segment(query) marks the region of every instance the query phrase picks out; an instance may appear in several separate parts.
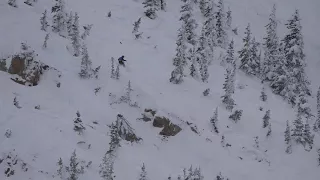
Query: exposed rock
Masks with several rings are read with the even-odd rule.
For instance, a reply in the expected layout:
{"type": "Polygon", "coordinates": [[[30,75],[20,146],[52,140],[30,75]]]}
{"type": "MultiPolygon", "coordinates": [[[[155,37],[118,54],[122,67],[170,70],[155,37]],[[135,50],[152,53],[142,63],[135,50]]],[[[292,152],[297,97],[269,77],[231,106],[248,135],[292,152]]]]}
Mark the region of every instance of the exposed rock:
{"type": "Polygon", "coordinates": [[[154,118],[153,125],[154,127],[163,128],[161,132],[159,133],[160,135],[169,136],[174,136],[176,135],[182,130],[179,126],[172,123],[171,122],[168,118],[165,117],[161,117],[157,116],[154,118]]]}
{"type": "Polygon", "coordinates": [[[24,75],[23,74],[24,69],[25,71],[25,63],[26,57],[22,57],[18,55],[17,55],[13,57],[11,61],[11,65],[8,71],[11,74],[16,74],[20,76],[24,75]]]}
{"type": "Polygon", "coordinates": [[[156,112],[156,110],[148,109],[143,110],[146,112],[149,112],[153,115],[151,116],[155,116],[156,112]]]}

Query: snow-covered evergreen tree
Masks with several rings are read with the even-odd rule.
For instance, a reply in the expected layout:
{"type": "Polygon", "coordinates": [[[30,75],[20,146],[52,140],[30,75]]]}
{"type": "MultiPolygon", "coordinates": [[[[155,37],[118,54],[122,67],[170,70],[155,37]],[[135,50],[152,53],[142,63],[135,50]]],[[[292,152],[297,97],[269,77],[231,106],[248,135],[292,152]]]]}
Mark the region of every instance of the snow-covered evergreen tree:
{"type": "Polygon", "coordinates": [[[81,34],[81,39],[85,40],[88,35],[89,37],[90,33],[91,28],[92,30],[93,24],[89,24],[84,26],[83,27],[84,31],[82,35],[81,34]]]}
{"type": "Polygon", "coordinates": [[[245,36],[242,41],[243,41],[243,45],[244,44],[242,48],[239,52],[239,58],[241,63],[239,69],[240,69],[249,74],[251,74],[252,71],[250,67],[251,67],[250,64],[251,63],[250,60],[251,56],[250,52],[252,36],[251,38],[251,34],[252,35],[250,27],[250,23],[246,26],[245,36]]]}
{"type": "Polygon", "coordinates": [[[101,164],[99,166],[100,170],[99,171],[100,177],[104,180],[113,180],[115,176],[114,175],[114,161],[113,156],[112,154],[107,152],[103,157],[101,164]]]}
{"type": "Polygon", "coordinates": [[[267,110],[263,118],[263,126],[261,127],[265,128],[268,127],[269,123],[270,124],[269,120],[270,122],[270,110],[267,110]]]}
{"type": "Polygon", "coordinates": [[[267,95],[265,91],[265,87],[263,85],[260,97],[261,101],[266,102],[267,100],[267,95]]]}
{"type": "Polygon", "coordinates": [[[216,27],[215,25],[216,31],[217,45],[222,48],[225,48],[227,45],[228,39],[226,29],[226,15],[224,7],[224,0],[219,0],[217,5],[216,20],[216,27]]]}
{"type": "Polygon", "coordinates": [[[293,153],[292,152],[292,148],[291,135],[291,131],[289,123],[289,122],[287,119],[286,125],[286,129],[284,133],[286,146],[287,146],[285,152],[289,154],[293,153]]]}
{"type": "Polygon", "coordinates": [[[111,57],[111,78],[114,79],[116,78],[115,70],[114,63],[114,57],[111,57]]]}
{"type": "Polygon", "coordinates": [[[193,14],[193,4],[191,0],[187,0],[182,6],[180,11],[181,15],[180,21],[182,21],[183,25],[183,26],[185,29],[186,39],[188,43],[194,46],[195,46],[197,42],[197,38],[196,33],[195,31],[198,25],[197,24],[193,14]]]}
{"type": "Polygon", "coordinates": [[[83,44],[82,49],[82,54],[81,69],[79,74],[80,78],[85,79],[91,78],[92,76],[92,63],[89,56],[87,48],[85,44],[83,44]]]}
{"type": "Polygon", "coordinates": [[[204,96],[208,96],[210,93],[210,88],[209,88],[205,89],[205,91],[203,93],[204,96]]]}
{"type": "Polygon", "coordinates": [[[229,44],[227,51],[226,59],[225,59],[228,64],[229,67],[233,62],[234,64],[234,41],[232,40],[229,44]]]}
{"type": "Polygon", "coordinates": [[[199,68],[201,79],[203,82],[207,82],[208,78],[209,78],[208,67],[208,58],[210,58],[208,55],[208,40],[205,33],[206,32],[205,25],[204,25],[201,32],[201,35],[199,39],[199,43],[197,53],[197,62],[198,62],[200,67],[199,68]]]}
{"type": "Polygon", "coordinates": [[[271,127],[271,123],[269,123],[268,128],[268,130],[266,136],[269,137],[271,135],[272,131],[271,127]]]}
{"type": "Polygon", "coordinates": [[[167,3],[166,5],[166,0],[160,0],[160,8],[162,11],[166,11],[167,3]]]}
{"type": "Polygon", "coordinates": [[[16,1],[17,0],[8,0],[8,5],[9,5],[16,8],[18,7],[16,1]]]}
{"type": "Polygon", "coordinates": [[[116,151],[120,146],[120,142],[121,138],[120,140],[119,130],[117,124],[113,123],[112,123],[110,127],[110,141],[109,143],[110,147],[108,152],[110,153],[116,151]]]}
{"type": "Polygon", "coordinates": [[[306,63],[304,51],[304,45],[302,31],[302,27],[300,23],[300,17],[299,12],[297,9],[286,25],[289,32],[286,35],[283,40],[284,45],[285,63],[288,78],[287,83],[285,89],[285,97],[287,97],[289,102],[294,105],[296,104],[297,96],[301,94],[310,95],[310,90],[309,85],[310,83],[308,79],[305,71],[306,63]]]}
{"type": "Polygon", "coordinates": [[[78,57],[80,54],[80,47],[81,49],[80,39],[79,22],[79,17],[77,13],[77,11],[74,16],[74,21],[72,25],[72,32],[71,39],[74,52],[73,56],[78,57]]]}
{"type": "Polygon", "coordinates": [[[131,82],[129,79],[128,84],[126,88],[126,92],[124,96],[122,96],[121,101],[126,103],[131,104],[132,99],[131,98],[131,94],[133,90],[131,86],[131,82]]]}
{"type": "Polygon", "coordinates": [[[174,69],[171,73],[170,82],[172,82],[174,84],[179,84],[183,82],[184,70],[185,67],[187,63],[186,60],[186,48],[187,50],[186,41],[186,36],[183,25],[179,30],[178,37],[176,44],[177,44],[176,50],[176,54],[173,60],[174,69]]]}
{"type": "Polygon", "coordinates": [[[212,116],[210,120],[210,121],[213,127],[213,130],[217,133],[219,133],[218,126],[217,128],[218,118],[218,108],[216,108],[214,112],[213,118],[212,116]]]}
{"type": "Polygon", "coordinates": [[[61,158],[60,157],[57,163],[58,167],[57,174],[60,178],[61,179],[63,179],[64,169],[64,167],[63,162],[61,158]]]}
{"type": "Polygon", "coordinates": [[[120,76],[120,66],[118,63],[115,71],[115,79],[118,80],[119,80],[120,76]]]}
{"type": "Polygon", "coordinates": [[[292,137],[294,138],[295,142],[302,144],[303,144],[302,134],[303,134],[304,129],[304,125],[302,121],[302,114],[298,112],[297,115],[297,116],[293,123],[294,127],[292,130],[292,137]]]}
{"type": "Polygon", "coordinates": [[[279,66],[281,65],[279,61],[278,54],[279,56],[278,50],[279,42],[277,34],[277,29],[276,10],[276,6],[274,5],[271,13],[269,16],[269,22],[266,26],[266,35],[264,38],[265,42],[264,44],[265,48],[264,59],[264,68],[263,72],[266,79],[266,80],[273,81],[275,76],[276,77],[278,73],[277,71],[279,66]]]}
{"type": "Polygon", "coordinates": [[[320,86],[317,92],[317,115],[316,120],[314,126],[314,130],[319,131],[320,129],[320,86]]]}
{"type": "Polygon", "coordinates": [[[208,4],[209,4],[208,0],[200,0],[199,3],[199,7],[201,12],[204,17],[206,17],[208,8],[208,4]]]}
{"type": "Polygon", "coordinates": [[[46,31],[47,31],[47,27],[49,26],[47,20],[47,10],[45,10],[42,14],[41,18],[40,19],[41,26],[41,30],[46,31]]]}
{"type": "Polygon", "coordinates": [[[147,175],[147,174],[144,163],[143,164],[141,168],[141,171],[139,176],[139,180],[148,180],[147,175]]]}
{"type": "Polygon", "coordinates": [[[226,25],[227,30],[230,30],[232,26],[232,12],[229,6],[228,9],[228,10],[226,14],[227,14],[226,25]]]}
{"type": "Polygon", "coordinates": [[[78,180],[79,176],[79,175],[84,173],[84,167],[79,164],[78,159],[76,154],[76,150],[74,150],[71,157],[70,158],[70,162],[69,167],[66,167],[66,169],[69,174],[68,180],[78,180]]]}
{"type": "Polygon", "coordinates": [[[83,125],[82,121],[80,117],[80,113],[78,110],[76,114],[77,116],[74,120],[74,131],[78,132],[79,135],[82,134],[85,129],[86,129],[83,125]]]}
{"type": "Polygon", "coordinates": [[[67,19],[66,24],[67,32],[69,37],[73,37],[72,36],[73,31],[72,26],[74,23],[74,15],[72,11],[71,11],[68,16],[67,19]]]}
{"type": "Polygon", "coordinates": [[[49,33],[47,33],[45,37],[45,39],[42,47],[45,49],[47,48],[47,42],[49,38],[49,33]]]}
{"type": "Polygon", "coordinates": [[[139,32],[139,30],[141,22],[141,18],[139,18],[135,23],[134,21],[134,25],[133,23],[134,27],[132,32],[135,36],[135,39],[137,39],[141,38],[142,33],[139,32]]]}
{"type": "Polygon", "coordinates": [[[232,95],[234,92],[232,90],[232,85],[233,87],[234,80],[232,79],[231,70],[232,69],[228,68],[226,70],[225,79],[225,83],[223,84],[223,88],[225,92],[225,93],[222,97],[222,102],[226,107],[227,110],[232,111],[233,108],[235,104],[233,97],[232,99],[232,95]]]}
{"type": "Polygon", "coordinates": [[[66,24],[66,17],[65,8],[65,4],[64,0],[56,0],[56,4],[53,6],[51,11],[53,14],[52,31],[60,34],[61,36],[65,32],[66,24]]]}
{"type": "Polygon", "coordinates": [[[190,76],[194,77],[192,78],[197,78],[198,76],[197,61],[197,57],[198,53],[195,47],[191,48],[190,47],[188,53],[187,57],[188,59],[191,64],[189,68],[190,70],[190,76]]]}
{"type": "Polygon", "coordinates": [[[229,116],[229,119],[233,120],[236,124],[240,119],[241,121],[241,115],[242,117],[243,110],[236,110],[229,116]]]}
{"type": "Polygon", "coordinates": [[[310,151],[312,149],[313,145],[314,136],[315,135],[311,134],[311,130],[310,126],[308,122],[306,122],[304,126],[303,134],[302,135],[304,143],[305,143],[304,146],[309,146],[305,148],[307,149],[305,150],[310,151]]]}
{"type": "Polygon", "coordinates": [[[143,0],[145,1],[141,4],[143,4],[145,9],[146,9],[144,13],[145,13],[145,15],[151,19],[155,19],[157,16],[156,12],[157,8],[157,4],[156,0],[143,0]]]}

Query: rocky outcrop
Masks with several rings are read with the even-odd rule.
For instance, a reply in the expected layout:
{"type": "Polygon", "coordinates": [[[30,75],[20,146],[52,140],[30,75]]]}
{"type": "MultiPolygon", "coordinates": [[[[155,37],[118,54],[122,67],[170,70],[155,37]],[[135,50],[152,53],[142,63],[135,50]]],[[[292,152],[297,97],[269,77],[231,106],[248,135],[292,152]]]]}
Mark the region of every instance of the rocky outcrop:
{"type": "Polygon", "coordinates": [[[174,136],[178,134],[182,129],[177,125],[173,124],[168,118],[164,117],[157,116],[154,118],[153,125],[154,127],[163,128],[161,132],[158,134],[165,136],[174,136]]]}

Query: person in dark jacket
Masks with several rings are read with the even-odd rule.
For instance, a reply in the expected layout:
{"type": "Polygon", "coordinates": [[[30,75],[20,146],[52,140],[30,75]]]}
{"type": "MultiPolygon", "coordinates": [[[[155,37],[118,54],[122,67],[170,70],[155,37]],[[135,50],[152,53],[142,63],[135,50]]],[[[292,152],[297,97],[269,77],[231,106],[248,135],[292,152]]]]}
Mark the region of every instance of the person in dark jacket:
{"type": "Polygon", "coordinates": [[[124,61],[126,61],[124,58],[124,56],[121,56],[118,60],[119,64],[123,65],[124,66],[125,66],[124,61]]]}

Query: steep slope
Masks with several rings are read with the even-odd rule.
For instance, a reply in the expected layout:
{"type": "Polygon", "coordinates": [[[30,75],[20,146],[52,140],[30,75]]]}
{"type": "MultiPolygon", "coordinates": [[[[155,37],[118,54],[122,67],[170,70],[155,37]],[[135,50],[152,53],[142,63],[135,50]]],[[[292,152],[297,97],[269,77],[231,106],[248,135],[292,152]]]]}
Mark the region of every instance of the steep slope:
{"type": "MultiPolygon", "coordinates": [[[[301,179],[316,180],[320,175],[317,165],[317,154],[316,149],[320,148],[319,137],[315,137],[315,148],[309,153],[299,146],[294,146],[292,155],[286,154],[283,134],[287,120],[294,121],[295,114],[291,107],[267,89],[268,102],[264,104],[259,100],[261,86],[258,80],[246,77],[241,72],[237,73],[237,85],[243,85],[244,89],[237,88],[235,100],[244,113],[240,122],[236,124],[228,119],[229,114],[220,103],[225,70],[218,59],[211,63],[209,84],[202,84],[188,77],[182,85],[173,85],[168,81],[172,67],[177,29],[181,26],[178,22],[181,2],[177,0],[167,1],[167,12],[160,12],[157,20],[150,20],[144,17],[140,28],[143,33],[143,39],[135,40],[131,32],[133,22],[143,15],[144,10],[140,1],[124,0],[67,0],[67,10],[79,13],[81,25],[94,24],[90,34],[85,42],[94,67],[101,65],[100,79],[82,80],[78,77],[81,59],[73,57],[65,47],[71,42],[51,32],[47,50],[41,49],[46,32],[40,31],[39,20],[42,12],[46,9],[50,12],[53,3],[40,1],[33,7],[27,6],[18,0],[18,8],[12,8],[5,2],[0,2],[0,50],[3,58],[20,51],[20,42],[27,42],[36,52],[39,60],[61,71],[60,88],[56,87],[56,78],[54,74],[46,73],[37,87],[27,87],[14,83],[6,73],[0,72],[1,89],[0,100],[0,133],[4,134],[8,128],[13,132],[11,138],[0,135],[0,151],[4,157],[11,151],[27,164],[28,172],[21,170],[20,164],[14,166],[15,174],[7,179],[58,179],[52,177],[58,168],[56,164],[60,156],[66,164],[75,148],[80,160],[92,161],[92,166],[79,179],[99,179],[99,165],[109,146],[109,124],[116,120],[116,114],[121,113],[129,120],[138,135],[144,139],[140,144],[123,142],[115,162],[115,178],[120,180],[137,178],[142,164],[145,163],[149,179],[166,179],[170,175],[175,179],[183,173],[181,169],[200,166],[205,179],[214,179],[219,172],[233,180],[301,179]],[[144,108],[156,108],[159,114],[167,117],[183,129],[179,134],[165,140],[158,134],[160,130],[153,127],[151,122],[138,121],[144,108]],[[110,93],[121,97],[125,92],[125,88],[129,80],[132,84],[134,99],[141,108],[136,108],[123,104],[109,105],[111,100],[110,93]],[[128,67],[120,69],[121,78],[117,81],[110,78],[110,58],[125,55],[128,67]],[[262,127],[262,118],[266,109],[271,109],[272,136],[266,139],[266,131],[262,127]],[[85,133],[79,137],[73,130],[73,121],[78,110],[86,128],[85,133]],[[219,107],[219,135],[213,133],[209,121],[216,107],[219,107]],[[186,121],[196,124],[199,134],[193,133],[186,121]],[[222,134],[231,147],[222,147],[220,143],[222,134]],[[203,97],[201,93],[207,88],[211,88],[211,96],[203,97]],[[253,148],[255,136],[259,136],[260,148],[253,148]],[[16,96],[22,109],[16,108],[12,103],[16,96]],[[101,90],[96,96],[93,90],[101,86],[101,90]],[[106,17],[109,11],[113,12],[111,18],[106,17]],[[84,140],[87,144],[76,144],[84,140]],[[265,111],[258,111],[261,105],[265,111]],[[39,104],[40,110],[34,109],[39,104]]],[[[320,39],[316,34],[320,29],[317,20],[320,16],[317,10],[320,6],[318,0],[310,0],[306,2],[287,0],[230,0],[225,2],[233,11],[233,26],[239,28],[239,36],[233,36],[237,51],[240,47],[243,31],[248,22],[252,23],[253,33],[260,41],[263,37],[266,23],[273,3],[277,3],[280,24],[279,35],[284,33],[283,25],[295,8],[299,8],[301,12],[310,75],[314,89],[320,85],[317,78],[320,65],[317,59],[320,39]]],[[[0,166],[0,179],[6,179],[2,171],[7,171],[7,166],[3,162],[0,166]]],[[[202,20],[198,8],[196,13],[199,24],[202,20]]],[[[315,108],[315,100],[311,104],[315,108]]]]}

